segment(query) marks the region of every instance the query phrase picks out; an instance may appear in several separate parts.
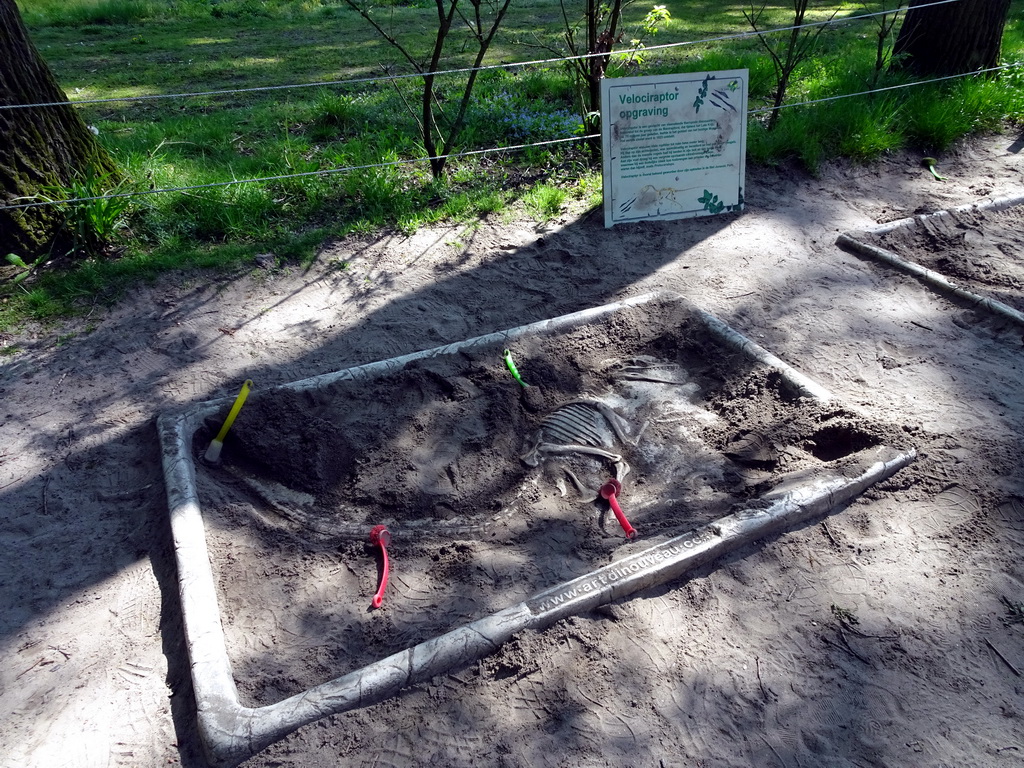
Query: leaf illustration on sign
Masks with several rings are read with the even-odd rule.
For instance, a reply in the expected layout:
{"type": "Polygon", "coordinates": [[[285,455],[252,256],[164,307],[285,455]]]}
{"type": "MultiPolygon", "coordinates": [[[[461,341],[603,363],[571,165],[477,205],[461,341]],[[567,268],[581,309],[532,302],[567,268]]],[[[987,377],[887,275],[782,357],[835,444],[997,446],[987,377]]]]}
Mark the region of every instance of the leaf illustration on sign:
{"type": "Polygon", "coordinates": [[[705,189],[703,195],[699,198],[697,202],[702,204],[706,210],[713,214],[720,213],[725,207],[725,203],[720,200],[718,194],[712,194],[709,190],[705,189]]]}
{"type": "Polygon", "coordinates": [[[709,75],[705,77],[701,86],[698,90],[698,94],[693,104],[695,111],[699,113],[700,108],[703,104],[706,97],[707,97],[709,88],[708,84],[711,77],[709,75]]]}

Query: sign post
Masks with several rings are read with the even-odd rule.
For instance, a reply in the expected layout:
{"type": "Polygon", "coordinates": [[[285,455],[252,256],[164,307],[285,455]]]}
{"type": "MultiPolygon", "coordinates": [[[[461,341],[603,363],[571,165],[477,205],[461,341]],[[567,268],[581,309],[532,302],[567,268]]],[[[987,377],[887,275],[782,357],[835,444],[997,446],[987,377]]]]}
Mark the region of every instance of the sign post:
{"type": "Polygon", "coordinates": [[[651,219],[673,219],[709,215],[742,209],[745,165],[748,69],[716,72],[604,79],[602,83],[602,129],[605,226],[651,219]]]}

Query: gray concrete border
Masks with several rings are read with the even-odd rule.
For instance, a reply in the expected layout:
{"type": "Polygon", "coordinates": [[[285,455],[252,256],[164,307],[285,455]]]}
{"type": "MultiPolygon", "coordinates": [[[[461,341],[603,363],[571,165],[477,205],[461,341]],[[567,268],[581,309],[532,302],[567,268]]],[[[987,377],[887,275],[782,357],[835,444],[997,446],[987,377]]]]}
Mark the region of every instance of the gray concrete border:
{"type": "MultiPolygon", "coordinates": [[[[871,485],[890,476],[913,460],[915,451],[881,447],[854,455],[839,468],[770,493],[754,505],[625,557],[585,575],[543,591],[525,601],[274,704],[255,708],[242,705],[234,682],[223,631],[196,483],[193,436],[206,418],[221,411],[231,398],[224,398],[159,417],[158,424],[183,616],[201,738],[211,765],[231,768],[298,728],[324,717],[379,702],[414,684],[465,665],[493,652],[519,631],[544,628],[561,619],[672,580],[739,547],[823,515],[853,499],[871,485]]],[[[307,379],[283,386],[292,389],[315,389],[337,381],[387,374],[416,360],[450,354],[480,346],[499,345],[524,335],[560,332],[663,297],[686,305],[713,335],[761,363],[775,368],[794,390],[812,399],[833,399],[830,393],[711,315],[676,296],[648,295],[404,356],[307,379]]]]}

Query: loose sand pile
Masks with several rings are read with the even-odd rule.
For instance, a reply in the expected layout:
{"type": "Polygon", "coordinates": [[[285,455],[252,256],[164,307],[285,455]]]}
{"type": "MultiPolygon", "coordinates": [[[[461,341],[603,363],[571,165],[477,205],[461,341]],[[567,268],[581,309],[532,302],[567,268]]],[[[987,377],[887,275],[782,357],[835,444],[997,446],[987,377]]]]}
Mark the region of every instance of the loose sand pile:
{"type": "MultiPolygon", "coordinates": [[[[909,442],[899,425],[873,424],[835,404],[803,397],[776,372],[718,341],[678,302],[666,297],[569,330],[524,336],[513,343],[520,373],[532,382],[522,388],[504,367],[502,343],[470,347],[375,374],[304,389],[271,389],[251,397],[229,435],[220,468],[199,471],[200,501],[210,523],[209,541],[237,685],[254,706],[271,704],[595,569],[627,553],[758,503],[760,496],[784,482],[796,483],[874,445],[909,442]],[[378,570],[368,544],[369,530],[380,523],[389,526],[394,580],[383,611],[367,613],[378,570]],[[598,491],[611,478],[621,479],[620,500],[640,534],[631,546],[598,491]]],[[[204,431],[195,440],[201,455],[212,434],[204,431]]]]}

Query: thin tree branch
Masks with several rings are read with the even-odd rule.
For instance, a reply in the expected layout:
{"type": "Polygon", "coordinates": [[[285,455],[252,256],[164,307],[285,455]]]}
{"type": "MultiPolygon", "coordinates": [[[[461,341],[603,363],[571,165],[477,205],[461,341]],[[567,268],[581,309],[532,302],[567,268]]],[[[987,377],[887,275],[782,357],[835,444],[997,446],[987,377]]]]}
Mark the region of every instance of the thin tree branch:
{"type": "Polygon", "coordinates": [[[482,62],[510,5],[511,0],[504,0],[485,38],[480,42],[479,49],[465,87],[459,111],[454,122],[449,128],[449,135],[444,145],[444,154],[449,154],[461,130],[470,101],[472,90],[482,62]]]}
{"type": "Polygon", "coordinates": [[[402,55],[413,67],[417,73],[422,73],[423,70],[420,64],[401,44],[398,40],[391,35],[374,19],[369,15],[368,11],[363,8],[352,0],[345,0],[345,2],[361,16],[390,44],[399,51],[402,55]]]}

